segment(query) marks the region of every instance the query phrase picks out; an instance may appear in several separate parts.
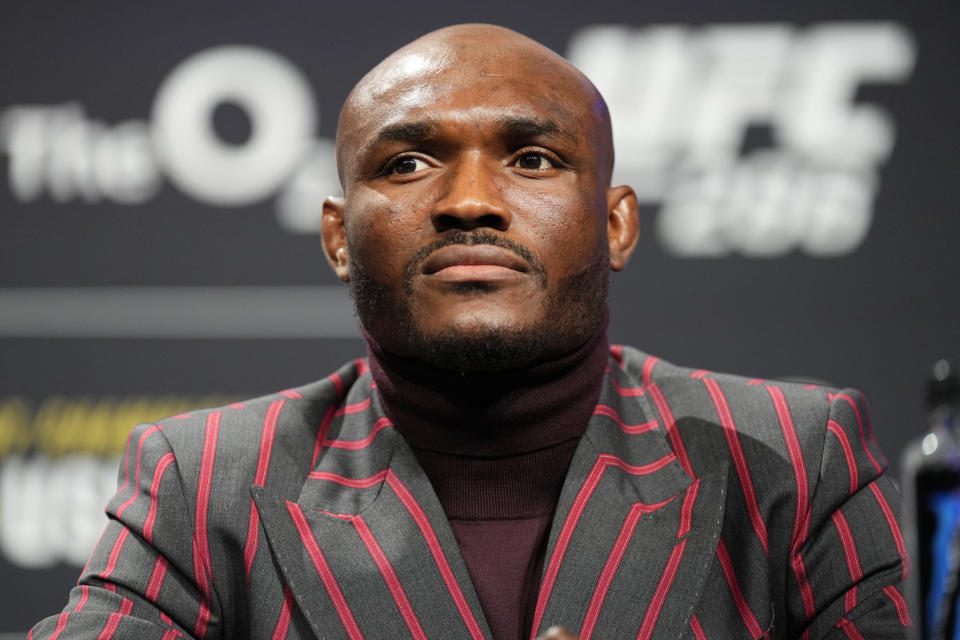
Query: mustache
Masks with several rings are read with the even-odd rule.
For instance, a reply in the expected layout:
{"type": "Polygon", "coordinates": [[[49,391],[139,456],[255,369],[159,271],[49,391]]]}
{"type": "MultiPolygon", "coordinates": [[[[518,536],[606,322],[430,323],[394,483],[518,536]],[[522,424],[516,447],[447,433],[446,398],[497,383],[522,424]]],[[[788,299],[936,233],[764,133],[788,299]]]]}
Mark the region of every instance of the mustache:
{"type": "Polygon", "coordinates": [[[487,244],[510,251],[525,261],[530,267],[529,273],[535,277],[543,287],[546,283],[546,272],[542,261],[531,251],[526,247],[487,230],[483,230],[468,232],[456,230],[421,247],[406,263],[404,269],[404,279],[408,284],[420,270],[422,263],[434,252],[444,247],[457,244],[469,246],[487,244]]]}

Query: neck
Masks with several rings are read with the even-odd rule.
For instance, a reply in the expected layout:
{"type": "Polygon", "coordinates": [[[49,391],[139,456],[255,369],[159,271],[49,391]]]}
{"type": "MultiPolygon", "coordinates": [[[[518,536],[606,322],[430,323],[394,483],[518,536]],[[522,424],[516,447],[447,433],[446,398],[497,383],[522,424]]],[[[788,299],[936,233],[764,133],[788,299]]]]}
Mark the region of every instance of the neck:
{"type": "Polygon", "coordinates": [[[498,373],[457,374],[442,370],[418,360],[400,357],[383,350],[370,336],[366,336],[371,370],[386,412],[412,448],[473,456],[497,456],[535,450],[581,436],[597,401],[608,356],[605,320],[594,335],[572,352],[522,368],[498,373]]]}

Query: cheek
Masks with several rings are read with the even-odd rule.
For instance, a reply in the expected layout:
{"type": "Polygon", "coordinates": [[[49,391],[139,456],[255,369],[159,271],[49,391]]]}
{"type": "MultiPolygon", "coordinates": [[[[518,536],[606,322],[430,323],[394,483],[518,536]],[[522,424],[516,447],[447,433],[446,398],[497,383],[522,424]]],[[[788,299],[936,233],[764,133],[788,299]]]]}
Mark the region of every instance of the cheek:
{"type": "Polygon", "coordinates": [[[530,244],[529,248],[540,256],[548,272],[558,276],[573,275],[592,265],[598,251],[603,249],[605,241],[605,217],[598,212],[605,206],[605,198],[602,205],[579,190],[552,191],[548,190],[535,191],[523,189],[512,196],[515,213],[514,224],[530,244]]]}
{"type": "Polygon", "coordinates": [[[420,216],[416,205],[410,205],[387,198],[384,194],[372,189],[362,187],[351,195],[350,205],[345,212],[345,228],[349,250],[354,259],[362,265],[367,274],[383,282],[389,281],[392,276],[400,272],[407,259],[416,251],[420,234],[419,225],[416,221],[420,216]]]}

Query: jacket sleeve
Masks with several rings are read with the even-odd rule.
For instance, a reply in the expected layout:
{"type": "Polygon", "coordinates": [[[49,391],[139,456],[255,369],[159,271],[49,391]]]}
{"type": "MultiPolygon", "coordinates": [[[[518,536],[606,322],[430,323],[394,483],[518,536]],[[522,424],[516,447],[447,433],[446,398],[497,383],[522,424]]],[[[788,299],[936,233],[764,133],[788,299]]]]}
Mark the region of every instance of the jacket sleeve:
{"type": "Polygon", "coordinates": [[[211,590],[209,568],[196,559],[193,522],[174,452],[159,425],[140,425],[130,434],[118,481],[119,489],[107,506],[108,523],[63,611],[39,622],[31,632],[30,638],[115,638],[171,640],[178,637],[203,637],[213,622],[211,612],[216,610],[215,597],[211,590]]]}
{"type": "Polygon", "coordinates": [[[829,396],[830,403],[817,482],[812,488],[806,537],[791,554],[792,576],[788,589],[791,593],[790,615],[798,622],[803,638],[891,639],[904,637],[911,622],[905,601],[899,586],[906,576],[909,565],[899,524],[901,498],[898,490],[886,472],[886,461],[874,440],[865,401],[859,392],[846,390],[829,396]]]}

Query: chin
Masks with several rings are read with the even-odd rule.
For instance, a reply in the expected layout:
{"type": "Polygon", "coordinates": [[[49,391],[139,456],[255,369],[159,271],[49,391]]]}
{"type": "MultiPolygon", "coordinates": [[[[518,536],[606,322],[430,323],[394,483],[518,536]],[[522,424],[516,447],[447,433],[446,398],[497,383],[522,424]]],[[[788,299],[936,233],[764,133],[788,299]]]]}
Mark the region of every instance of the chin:
{"type": "Polygon", "coordinates": [[[551,333],[540,327],[525,327],[519,324],[470,322],[440,330],[411,331],[409,335],[412,351],[419,358],[433,365],[446,370],[464,373],[495,373],[526,366],[542,358],[547,346],[545,339],[551,333]]]}

